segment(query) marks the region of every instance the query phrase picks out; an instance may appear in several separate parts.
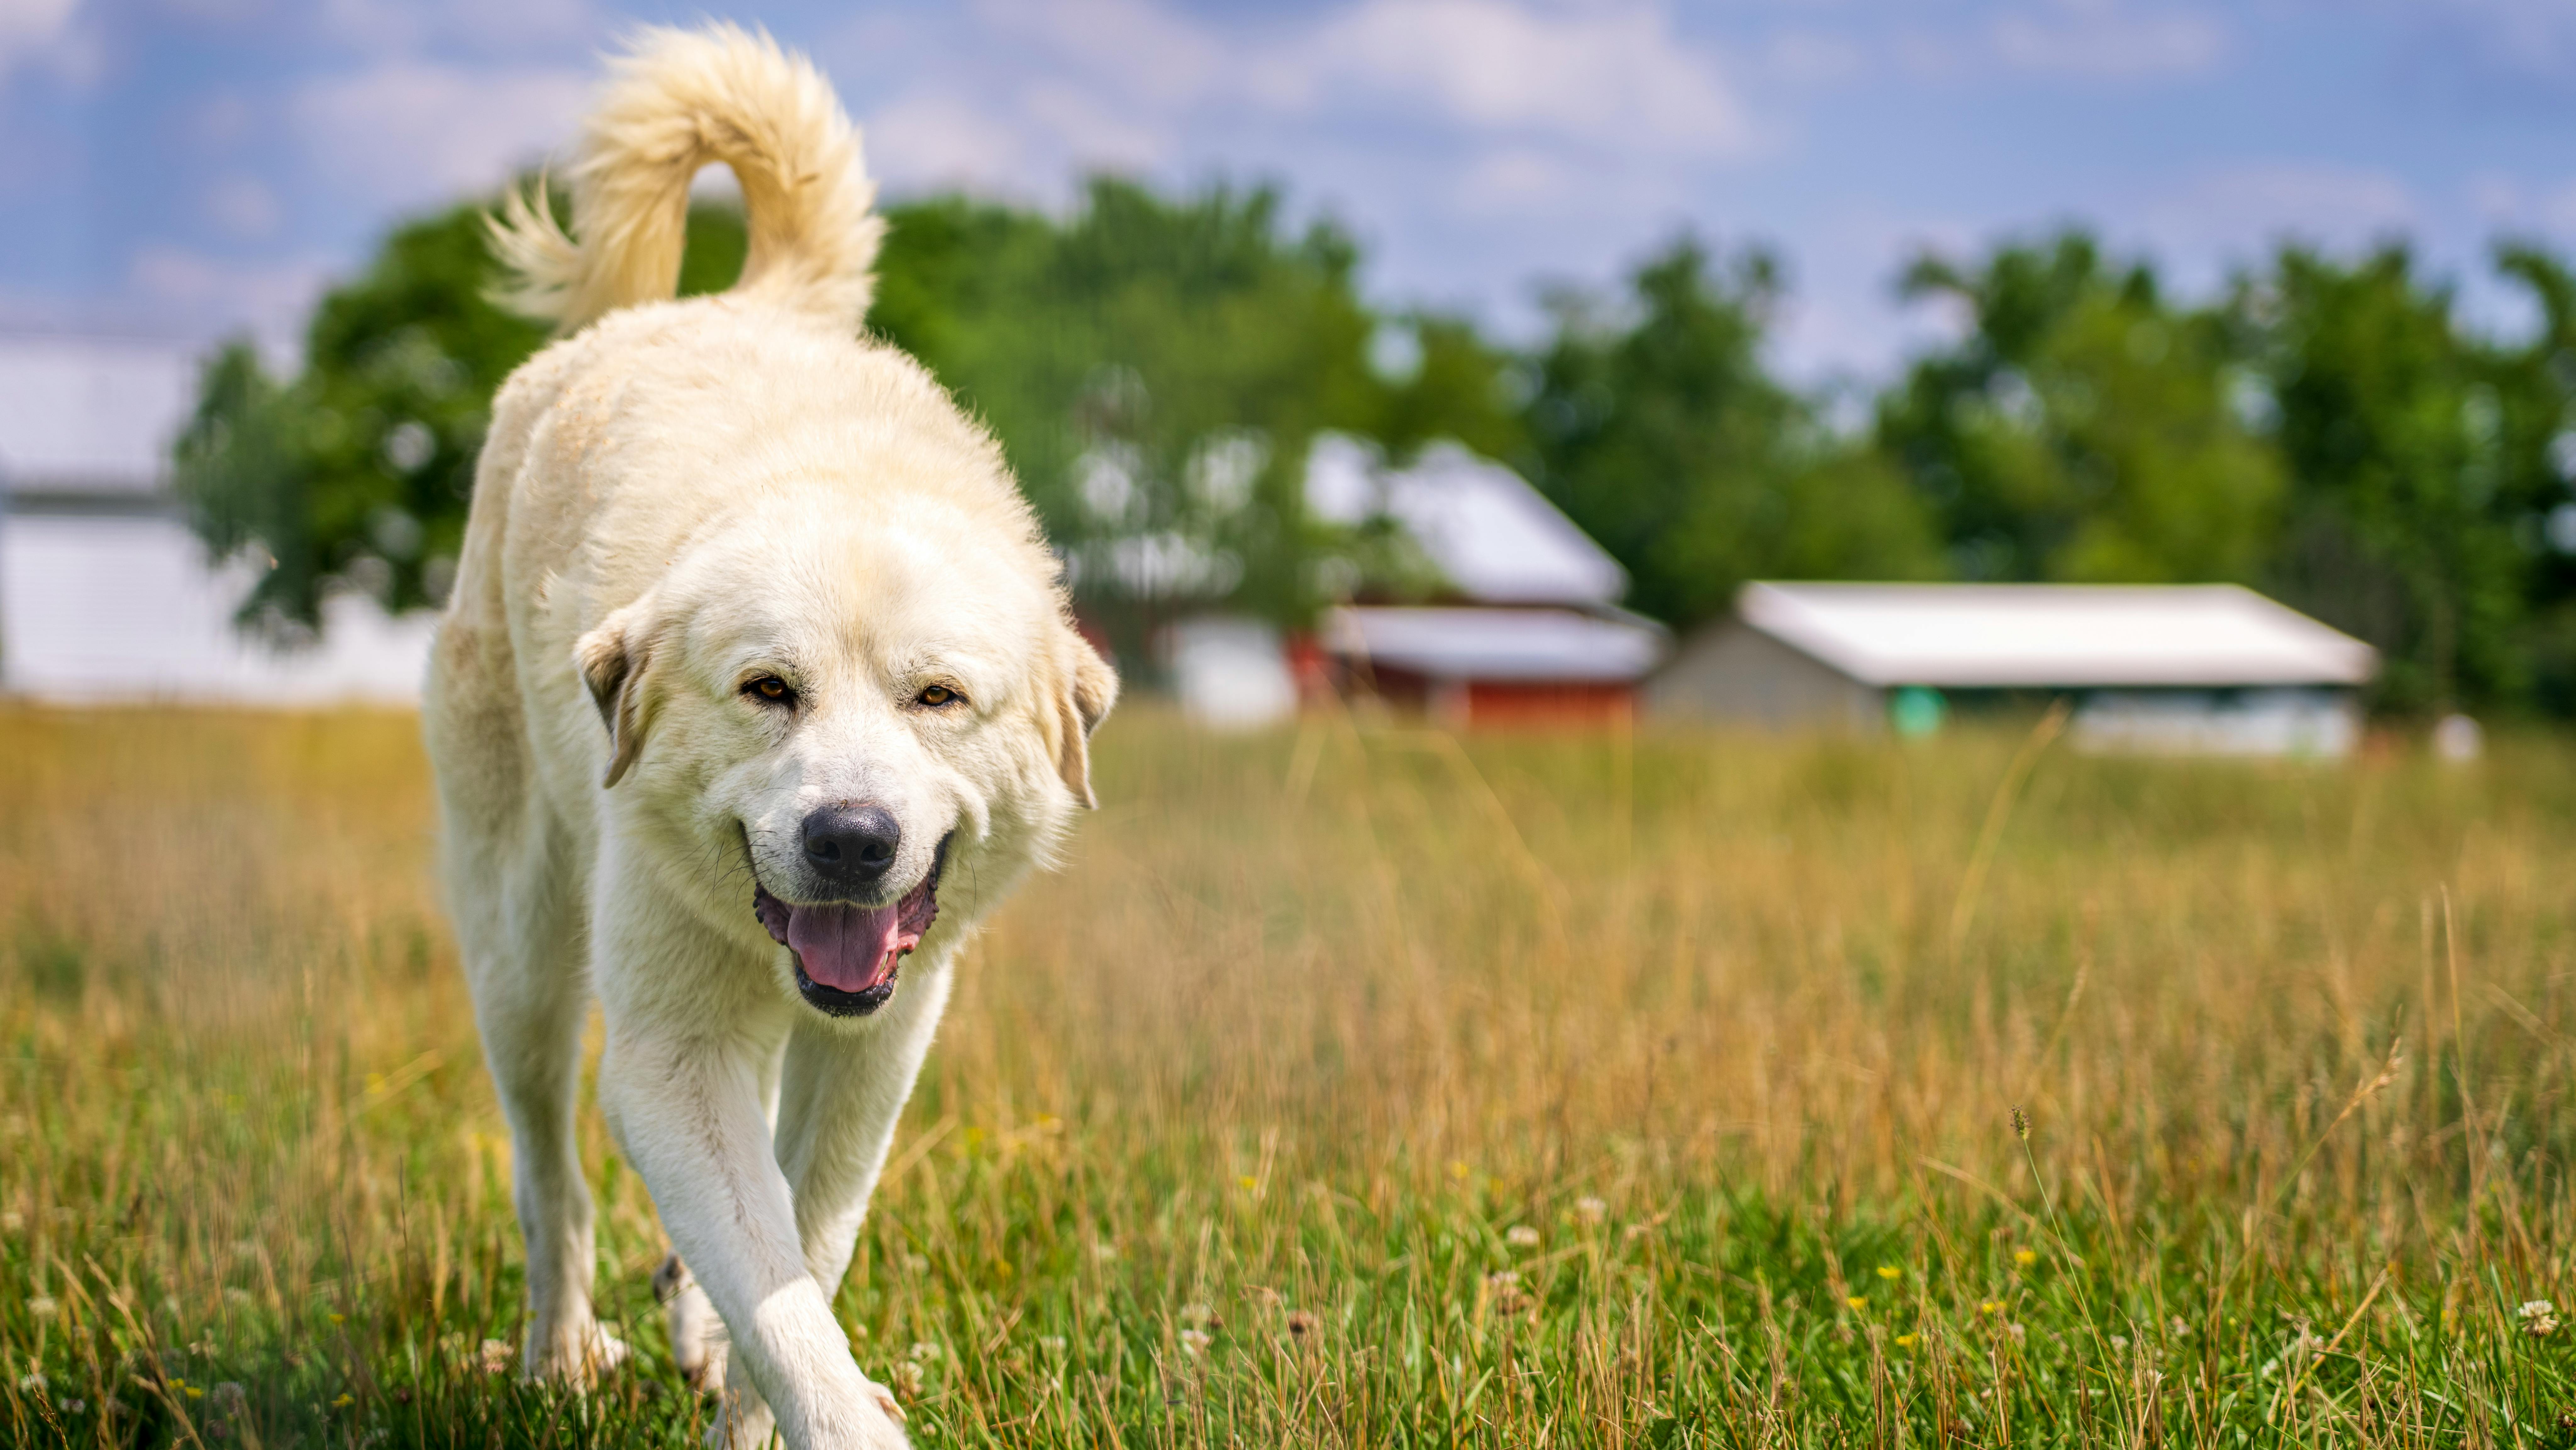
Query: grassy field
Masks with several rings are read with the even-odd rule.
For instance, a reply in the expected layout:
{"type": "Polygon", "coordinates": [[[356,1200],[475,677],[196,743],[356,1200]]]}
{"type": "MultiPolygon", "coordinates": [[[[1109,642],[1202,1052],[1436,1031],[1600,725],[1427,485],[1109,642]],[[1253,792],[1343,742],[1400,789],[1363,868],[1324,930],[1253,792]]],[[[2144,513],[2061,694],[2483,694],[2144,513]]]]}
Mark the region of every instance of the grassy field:
{"type": "MultiPolygon", "coordinates": [[[[1323,720],[1267,738],[1208,740],[1139,708],[1101,739],[1100,795],[1065,871],[1025,890],[974,950],[838,1303],[864,1368],[900,1389],[922,1446],[2576,1443],[2576,1328],[2536,1301],[2574,1301],[2576,745],[2508,738],[2479,767],[2444,769],[2402,750],[2335,767],[2084,760],[2001,728],[1916,747],[1678,735],[1466,739],[1323,720]]],[[[646,1278],[663,1247],[646,1193],[593,1122],[604,1309],[640,1354],[592,1396],[519,1385],[510,1370],[520,1291],[506,1147],[429,877],[427,781],[409,716],[0,712],[0,1439],[10,1444],[695,1445],[706,1411],[671,1373],[646,1278]]]]}

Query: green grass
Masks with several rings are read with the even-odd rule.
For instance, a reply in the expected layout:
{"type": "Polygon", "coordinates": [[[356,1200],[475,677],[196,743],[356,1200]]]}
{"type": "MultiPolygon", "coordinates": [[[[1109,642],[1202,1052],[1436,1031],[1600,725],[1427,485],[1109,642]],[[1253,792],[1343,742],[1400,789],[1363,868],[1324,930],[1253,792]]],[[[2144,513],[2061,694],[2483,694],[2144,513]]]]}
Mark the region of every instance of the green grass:
{"type": "MultiPolygon", "coordinates": [[[[1466,738],[1325,719],[1267,738],[1210,740],[1133,709],[1100,740],[1101,797],[1062,873],[1031,884],[975,947],[838,1303],[863,1368],[902,1391],[918,1445],[2576,1444],[2576,1329],[2520,1316],[2526,1300],[2575,1301],[2576,746],[2509,737],[2482,766],[2447,770],[2400,748],[2336,766],[2090,760],[2002,729],[1913,746],[1692,735],[1466,738]]],[[[519,1262],[502,1133],[426,868],[431,813],[409,717],[0,713],[0,1439],[12,1444],[697,1445],[707,1410],[672,1374],[645,1278],[663,1246],[646,1194],[593,1120],[603,1308],[640,1353],[590,1396],[522,1385],[483,1345],[517,1340],[519,1262]]]]}

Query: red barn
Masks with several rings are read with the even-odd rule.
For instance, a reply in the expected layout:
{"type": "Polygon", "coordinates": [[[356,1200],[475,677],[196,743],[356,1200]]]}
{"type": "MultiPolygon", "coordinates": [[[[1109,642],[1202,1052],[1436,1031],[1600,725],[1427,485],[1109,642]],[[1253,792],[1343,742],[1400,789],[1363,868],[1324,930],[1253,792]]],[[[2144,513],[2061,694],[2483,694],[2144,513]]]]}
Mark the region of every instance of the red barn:
{"type": "Polygon", "coordinates": [[[1319,519],[1353,526],[1381,518],[1393,522],[1438,572],[1444,584],[1432,604],[1350,604],[1328,612],[1316,640],[1340,689],[1459,725],[1607,723],[1633,714],[1640,683],[1663,659],[1668,640],[1662,627],[1616,606],[1628,582],[1619,564],[1516,473],[1454,444],[1435,444],[1407,469],[1390,469],[1367,444],[1329,435],[1313,444],[1306,483],[1308,507],[1319,519]]]}

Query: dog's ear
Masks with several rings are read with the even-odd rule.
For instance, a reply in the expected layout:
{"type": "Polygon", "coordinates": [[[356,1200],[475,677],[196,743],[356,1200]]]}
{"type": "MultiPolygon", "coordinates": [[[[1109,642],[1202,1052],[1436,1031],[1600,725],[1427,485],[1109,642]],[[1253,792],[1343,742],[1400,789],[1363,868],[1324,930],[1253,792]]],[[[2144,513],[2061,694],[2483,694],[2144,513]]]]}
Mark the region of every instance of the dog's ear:
{"type": "Polygon", "coordinates": [[[575,643],[576,664],[610,737],[612,751],[602,788],[615,787],[638,757],[649,722],[645,684],[652,641],[647,623],[648,597],[614,612],[575,643]]]}
{"type": "Polygon", "coordinates": [[[1067,626],[1061,656],[1064,662],[1055,703],[1058,771],[1081,804],[1088,809],[1097,805],[1089,780],[1088,737],[1114,705],[1120,687],[1117,675],[1087,640],[1067,626]]]}

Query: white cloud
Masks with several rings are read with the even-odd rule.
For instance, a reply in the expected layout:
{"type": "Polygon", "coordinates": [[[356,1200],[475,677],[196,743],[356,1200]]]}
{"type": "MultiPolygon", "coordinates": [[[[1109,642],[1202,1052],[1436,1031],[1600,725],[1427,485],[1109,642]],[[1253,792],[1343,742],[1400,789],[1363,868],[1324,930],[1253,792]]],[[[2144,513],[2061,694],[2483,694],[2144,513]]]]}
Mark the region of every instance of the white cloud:
{"type": "Polygon", "coordinates": [[[2207,15],[2187,10],[2142,11],[2106,0],[2060,0],[2041,15],[2023,11],[1996,17],[1990,32],[1995,54],[2005,65],[2026,71],[2083,78],[2123,78],[2188,75],[2206,72],[2226,56],[2229,35],[2222,24],[2207,15]]]}
{"type": "Polygon", "coordinates": [[[207,215],[224,233],[240,239],[258,239],[274,233],[281,219],[281,208],[272,190],[255,177],[235,174],[215,178],[204,190],[204,204],[207,215]]]}
{"type": "Polygon", "coordinates": [[[2534,185],[2502,172],[2488,171],[2473,175],[2464,186],[2469,205],[2483,227],[2491,231],[2508,234],[2526,234],[2536,231],[2561,238],[2576,233],[2576,180],[2534,185]]]}
{"type": "Polygon", "coordinates": [[[1052,139],[1074,165],[1082,170],[1144,171],[1169,159],[1177,147],[1176,129],[1150,114],[1143,114],[1094,88],[1061,82],[1036,82],[1021,91],[1022,109],[1027,118],[1052,139]]]}
{"type": "Polygon", "coordinates": [[[292,358],[299,349],[305,318],[329,279],[329,267],[309,254],[251,262],[232,261],[177,246],[157,244],[139,248],[130,258],[124,305],[135,308],[153,332],[204,335],[249,326],[270,356],[292,358]]]}
{"type": "Polygon", "coordinates": [[[950,85],[930,85],[905,94],[873,110],[863,118],[863,137],[870,173],[898,191],[961,188],[989,195],[1024,195],[1037,173],[1027,140],[1010,115],[983,104],[950,85]]]}
{"type": "Polygon", "coordinates": [[[1259,93],[1292,112],[1356,99],[1416,108],[1472,133],[1509,133],[1666,154],[1737,157],[1752,148],[1755,132],[1745,108],[1711,56],[1676,33],[1665,10],[1645,5],[1563,8],[1501,0],[1362,0],[1329,19],[1312,35],[1259,65],[1252,76],[1259,93]]]}
{"type": "Polygon", "coordinates": [[[1675,168],[1744,155],[1756,131],[1715,55],[1678,33],[1667,8],[1634,0],[1590,7],[1553,0],[1356,0],[1322,12],[1216,21],[1193,17],[1164,0],[984,0],[933,16],[873,17],[845,29],[824,55],[862,110],[872,165],[896,191],[956,184],[1007,197],[1060,199],[1079,172],[1103,169],[1165,176],[1223,153],[1234,167],[1276,165],[1300,137],[1309,152],[1327,136],[1366,133],[1365,153],[1460,154],[1430,193],[1456,212],[1486,218],[1536,206],[1578,205],[1607,186],[1633,187],[1650,173],[1672,184],[1675,168]],[[905,77],[889,97],[868,101],[870,77],[905,77]]]}
{"type": "Polygon", "coordinates": [[[492,58],[520,57],[596,45],[606,38],[602,17],[588,0],[319,0],[319,30],[338,43],[379,59],[419,56],[434,47],[492,58]]]}
{"type": "Polygon", "coordinates": [[[1870,69],[1869,58],[1863,47],[1848,37],[1827,32],[1792,29],[1773,34],[1763,45],[1763,74],[1794,85],[1829,85],[1847,83],[1863,76],[1870,69]]]}
{"type": "Polygon", "coordinates": [[[308,87],[294,102],[294,120],[325,173],[377,206],[394,207],[422,205],[496,188],[519,166],[549,154],[569,141],[590,89],[589,77],[579,70],[540,68],[479,70],[403,60],[327,79],[308,87]]]}
{"type": "Polygon", "coordinates": [[[1484,152],[1461,173],[1452,190],[1452,197],[1469,213],[1489,216],[1526,210],[1532,206],[1561,199],[1581,184],[1581,173],[1566,160],[1546,150],[1527,146],[1507,145],[1484,152]]]}
{"type": "Polygon", "coordinates": [[[1241,60],[1220,37],[1183,14],[1151,0],[982,0],[974,10],[983,34],[1004,44],[1036,50],[1059,73],[1072,72],[1115,85],[1121,94],[1147,108],[1166,108],[1203,100],[1241,60]]]}
{"type": "Polygon", "coordinates": [[[96,48],[78,25],[80,0],[0,0],[0,82],[4,82],[19,68],[39,66],[50,68],[76,81],[87,80],[96,69],[96,48]]]}
{"type": "Polygon", "coordinates": [[[2461,69],[2470,82],[2504,82],[2526,87],[2533,82],[2562,82],[2576,70],[2576,10],[2560,0],[2442,0],[2419,6],[2418,25],[2434,59],[2461,69]]]}
{"type": "Polygon", "coordinates": [[[2360,246],[2387,235],[2420,227],[2424,214],[2406,184],[2390,172],[2375,169],[2293,162],[2235,164],[2206,174],[2149,202],[2138,216],[2144,231],[2160,246],[2188,258],[2243,254],[2287,239],[2334,247],[2360,246]]]}

